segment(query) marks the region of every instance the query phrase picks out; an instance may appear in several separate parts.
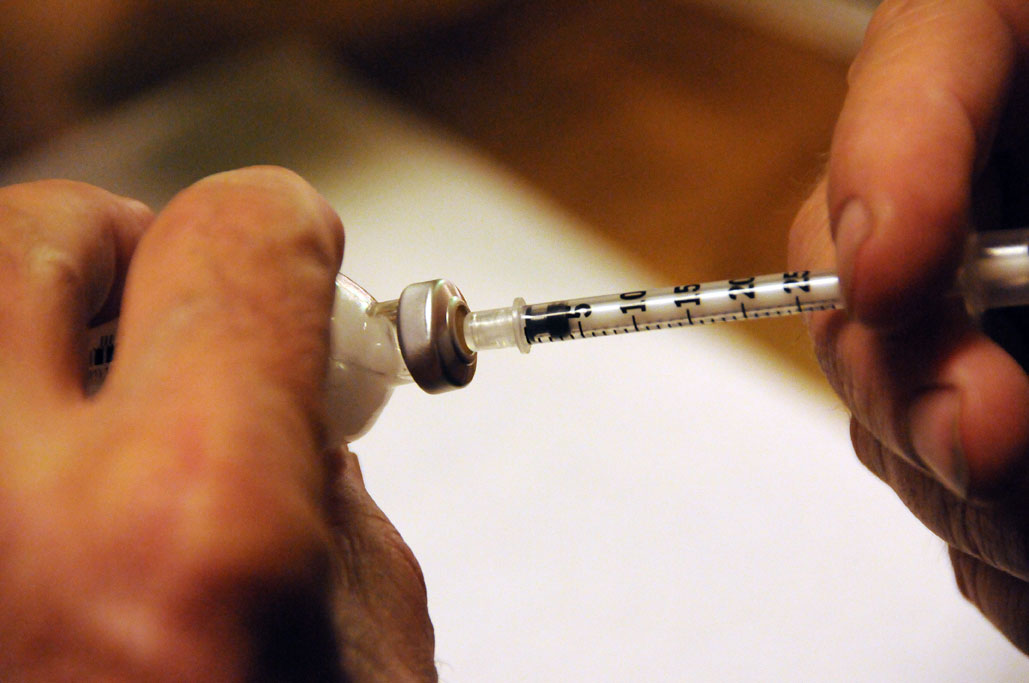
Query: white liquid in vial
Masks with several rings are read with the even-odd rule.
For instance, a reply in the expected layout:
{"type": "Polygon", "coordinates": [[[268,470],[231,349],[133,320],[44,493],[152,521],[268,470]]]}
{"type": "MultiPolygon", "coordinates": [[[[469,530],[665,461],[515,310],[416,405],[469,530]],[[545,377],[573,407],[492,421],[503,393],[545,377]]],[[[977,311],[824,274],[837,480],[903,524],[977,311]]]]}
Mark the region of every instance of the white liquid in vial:
{"type": "Polygon", "coordinates": [[[350,443],[366,433],[374,423],[397,385],[412,382],[399,349],[394,321],[377,310],[380,306],[369,293],[341,273],[336,280],[336,296],[332,313],[330,358],[325,387],[325,396],[330,444],[350,443]]]}
{"type": "MultiPolygon", "coordinates": [[[[330,355],[324,388],[325,395],[328,445],[333,447],[356,440],[370,429],[390,397],[395,386],[412,381],[402,358],[398,343],[394,318],[388,315],[388,305],[379,304],[368,292],[340,273],[336,280],[336,292],[330,326],[330,355]]],[[[89,356],[86,383],[86,395],[94,394],[105,380],[114,356],[117,321],[113,321],[89,330],[88,342],[89,356]]]]}

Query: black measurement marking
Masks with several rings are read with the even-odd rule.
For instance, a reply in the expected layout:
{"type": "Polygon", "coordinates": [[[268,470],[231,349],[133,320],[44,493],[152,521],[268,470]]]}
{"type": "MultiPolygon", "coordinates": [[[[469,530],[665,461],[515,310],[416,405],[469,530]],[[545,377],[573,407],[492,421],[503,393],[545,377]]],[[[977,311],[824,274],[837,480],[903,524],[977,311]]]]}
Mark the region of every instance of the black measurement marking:
{"type": "Polygon", "coordinates": [[[678,297],[673,300],[677,308],[687,304],[700,305],[700,298],[698,294],[701,288],[701,284],[686,284],[688,285],[678,286],[673,289],[674,294],[687,294],[690,296],[678,297]]]}
{"type": "Polygon", "coordinates": [[[694,323],[691,315],[689,310],[687,309],[686,311],[688,324],[693,325],[694,323]]]}
{"type": "Polygon", "coordinates": [[[806,293],[810,293],[810,271],[799,271],[795,272],[786,272],[782,274],[783,278],[783,291],[788,294],[792,292],[791,288],[795,287],[806,293]]]}
{"type": "Polygon", "coordinates": [[[91,350],[90,357],[90,365],[96,367],[105,365],[111,363],[114,357],[115,347],[114,335],[102,335],[99,340],[98,345],[91,350]]]}
{"type": "Polygon", "coordinates": [[[632,319],[633,325],[635,329],[636,332],[640,331],[639,326],[638,326],[636,317],[633,315],[631,319],[632,319]]]}
{"type": "Polygon", "coordinates": [[[729,298],[735,301],[741,295],[751,299],[756,298],[756,292],[754,291],[755,283],[755,278],[751,277],[743,279],[729,280],[729,298]]]}
{"type": "Polygon", "coordinates": [[[803,313],[804,311],[800,300],[799,295],[795,297],[796,304],[798,312],[803,313]]]}
{"type": "MultiPolygon", "coordinates": [[[[637,290],[639,291],[626,292],[619,295],[620,299],[626,301],[630,301],[644,298],[646,295],[646,290],[637,290]]],[[[621,306],[620,309],[623,314],[626,314],[633,310],[639,309],[642,312],[646,312],[646,302],[637,304],[621,306]]]]}
{"type": "Polygon", "coordinates": [[[740,307],[741,311],[745,320],[748,316],[747,311],[743,302],[741,302],[740,307]]]}
{"type": "Polygon", "coordinates": [[[581,336],[585,336],[582,326],[581,321],[577,321],[577,325],[580,335],[581,336]]]}

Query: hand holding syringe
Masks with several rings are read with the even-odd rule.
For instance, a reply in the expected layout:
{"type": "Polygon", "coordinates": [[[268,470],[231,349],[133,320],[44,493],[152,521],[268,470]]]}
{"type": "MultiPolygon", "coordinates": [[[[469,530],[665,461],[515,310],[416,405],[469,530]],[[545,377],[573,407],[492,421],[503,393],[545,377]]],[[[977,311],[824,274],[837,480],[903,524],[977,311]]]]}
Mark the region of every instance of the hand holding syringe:
{"type": "MultiPolygon", "coordinates": [[[[371,426],[395,386],[412,380],[428,392],[436,393],[466,386],[473,378],[479,351],[515,346],[525,354],[535,344],[800,314],[843,307],[837,276],[831,272],[794,271],[704,283],[691,283],[664,289],[630,291],[616,294],[527,305],[519,298],[511,307],[471,312],[459,290],[445,279],[407,286],[398,300],[380,303],[342,274],[337,279],[337,296],[333,316],[331,355],[327,392],[334,441],[354,441],[371,426]]],[[[1029,229],[976,233],[969,242],[966,261],[956,280],[957,290],[974,316],[989,308],[1029,304],[1029,229]]],[[[114,327],[113,323],[93,330],[90,361],[91,386],[95,390],[103,380],[114,354],[114,327]]]]}

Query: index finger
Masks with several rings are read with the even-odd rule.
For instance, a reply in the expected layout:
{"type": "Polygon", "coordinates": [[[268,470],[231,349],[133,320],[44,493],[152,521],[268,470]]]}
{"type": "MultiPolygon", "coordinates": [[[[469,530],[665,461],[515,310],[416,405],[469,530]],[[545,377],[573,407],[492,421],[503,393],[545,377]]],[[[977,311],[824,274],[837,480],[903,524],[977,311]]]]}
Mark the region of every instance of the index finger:
{"type": "Polygon", "coordinates": [[[885,2],[876,13],[850,75],[850,89],[835,132],[829,171],[829,206],[841,280],[851,315],[870,324],[892,326],[920,307],[918,302],[946,288],[959,261],[968,226],[972,187],[977,167],[988,154],[1020,48],[1029,44],[1029,6],[1016,0],[917,0],[885,2]]]}
{"type": "Polygon", "coordinates": [[[104,396],[147,408],[147,424],[165,419],[190,428],[188,436],[202,452],[234,451],[290,453],[272,465],[287,468],[294,453],[320,447],[321,391],[327,364],[328,328],[336,275],[342,256],[342,226],[334,211],[304,180],[282,169],[255,168],[214,175],[181,192],[157,217],[138,247],[128,276],[119,333],[118,358],[103,389],[104,396]]]}

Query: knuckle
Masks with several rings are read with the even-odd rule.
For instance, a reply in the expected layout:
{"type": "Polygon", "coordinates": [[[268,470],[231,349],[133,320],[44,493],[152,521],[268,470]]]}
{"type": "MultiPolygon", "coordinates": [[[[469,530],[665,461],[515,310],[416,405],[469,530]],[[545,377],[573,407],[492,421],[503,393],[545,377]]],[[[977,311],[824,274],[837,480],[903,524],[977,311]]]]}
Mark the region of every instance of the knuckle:
{"type": "Polygon", "coordinates": [[[927,527],[956,551],[989,567],[1017,577],[1029,578],[1029,542],[1024,525],[995,505],[978,504],[960,499],[935,482],[930,476],[909,468],[912,472],[906,477],[892,477],[890,483],[904,502],[927,527]]]}
{"type": "Polygon", "coordinates": [[[1012,575],[1029,578],[1029,544],[1024,523],[1020,523],[1016,516],[995,505],[978,504],[958,498],[939,484],[918,465],[910,463],[887,448],[856,420],[852,418],[851,437],[856,454],[863,465],[892,488],[900,499],[926,527],[953,548],[962,553],[1012,575]]]}
{"type": "Polygon", "coordinates": [[[1018,648],[1024,652],[1029,652],[1029,602],[1029,585],[1015,577],[998,570],[951,546],[949,553],[957,587],[964,598],[976,607],[1018,648]]]}
{"type": "Polygon", "coordinates": [[[8,286],[24,287],[87,288],[82,290],[90,303],[102,300],[107,288],[107,274],[113,272],[116,248],[114,235],[122,225],[127,229],[143,217],[132,204],[89,184],[68,180],[46,180],[0,188],[0,275],[8,286]]]}
{"type": "MultiPolygon", "coordinates": [[[[60,247],[40,244],[34,247],[26,255],[26,275],[33,281],[41,283],[58,291],[81,291],[85,289],[89,281],[83,263],[68,250],[60,247]]],[[[95,295],[88,295],[87,299],[94,301],[100,298],[95,295]]]]}
{"type": "MultiPolygon", "coordinates": [[[[47,229],[47,223],[39,210],[21,203],[5,201],[0,197],[0,227],[3,237],[0,241],[0,270],[4,275],[5,287],[18,287],[18,282],[23,287],[40,288],[52,288],[56,291],[62,291],[83,286],[87,281],[86,264],[77,252],[76,246],[56,231],[47,229]]],[[[101,254],[106,250],[96,250],[101,254]]]]}
{"type": "Polygon", "coordinates": [[[986,560],[988,556],[996,554],[990,552],[992,544],[987,538],[988,535],[983,523],[983,516],[977,514],[971,510],[970,506],[948,495],[941,488],[937,493],[937,506],[940,511],[940,519],[941,534],[950,545],[959,549],[966,554],[986,560]]]}
{"type": "Polygon", "coordinates": [[[951,539],[949,543],[965,553],[981,560],[990,566],[1019,577],[1029,578],[1029,546],[1024,525],[1011,517],[999,507],[965,502],[946,496],[942,505],[947,521],[947,532],[951,539]]]}

